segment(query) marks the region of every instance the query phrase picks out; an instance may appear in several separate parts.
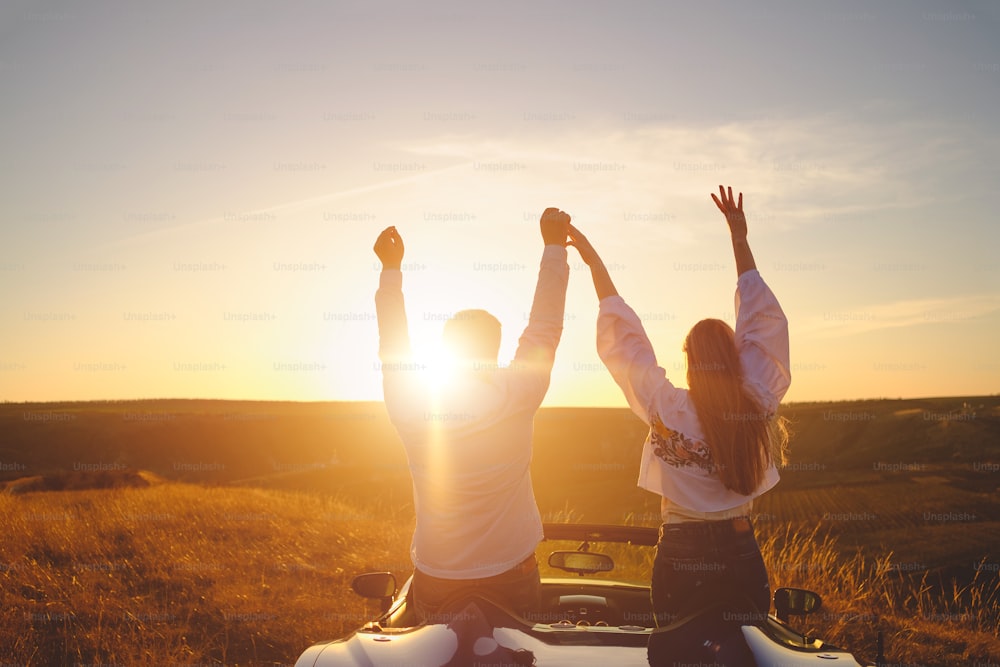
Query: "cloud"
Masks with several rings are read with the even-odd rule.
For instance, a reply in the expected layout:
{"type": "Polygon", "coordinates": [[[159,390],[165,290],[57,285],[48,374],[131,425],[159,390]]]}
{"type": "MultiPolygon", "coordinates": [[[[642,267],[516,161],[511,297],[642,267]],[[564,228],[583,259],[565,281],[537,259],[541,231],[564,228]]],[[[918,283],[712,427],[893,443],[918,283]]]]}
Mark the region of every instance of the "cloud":
{"type": "Polygon", "coordinates": [[[620,207],[674,212],[678,224],[692,224],[690,214],[700,221],[709,190],[722,183],[742,189],[766,223],[784,229],[897,210],[915,210],[948,197],[936,181],[940,165],[949,165],[949,170],[977,164],[962,132],[923,121],[900,121],[888,126],[832,114],[799,118],[768,118],[714,125],[671,123],[624,125],[620,122],[552,124],[543,130],[525,131],[502,138],[472,133],[423,138],[399,145],[398,149],[411,155],[458,158],[475,164],[498,160],[526,165],[519,177],[591,201],[612,200],[620,207]]]}
{"type": "Polygon", "coordinates": [[[966,295],[944,298],[904,300],[880,304],[872,304],[859,309],[826,311],[804,322],[797,329],[797,334],[817,338],[838,337],[861,334],[879,330],[951,323],[965,323],[984,318],[1000,311],[1000,295],[994,294],[966,295]]]}
{"type": "MultiPolygon", "coordinates": [[[[514,130],[491,129],[458,133],[428,133],[382,145],[385,160],[414,160],[447,166],[387,178],[375,173],[372,183],[255,209],[254,213],[278,215],[314,208],[338,199],[357,198],[371,208],[386,206],[385,191],[412,185],[395,203],[402,209],[433,205],[494,214],[507,220],[545,200],[586,212],[591,221],[627,227],[650,241],[691,247],[702,237],[706,218],[716,215],[708,195],[720,184],[731,184],[746,194],[748,216],[756,229],[784,230],[851,219],[874,218],[891,210],[914,210],[941,199],[941,190],[928,187],[925,170],[936,164],[956,165],[971,160],[960,140],[926,124],[899,122],[896,127],[875,126],[833,114],[806,118],[765,118],[717,125],[668,122],[645,124],[616,121],[572,121],[532,125],[514,130]],[[933,141],[915,142],[913,136],[939,137],[933,141]]],[[[222,216],[152,230],[112,242],[111,249],[157,241],[227,223],[222,216]]]]}
{"type": "MultiPolygon", "coordinates": [[[[276,216],[295,212],[338,200],[374,194],[394,188],[426,180],[431,180],[443,174],[462,168],[465,165],[451,165],[439,169],[414,173],[386,180],[381,180],[370,184],[280,203],[270,206],[255,209],[247,214],[264,217],[270,215],[276,216]]],[[[161,241],[169,237],[198,233],[206,228],[231,224],[224,215],[161,228],[119,239],[105,245],[105,249],[120,249],[138,245],[161,241]]]]}

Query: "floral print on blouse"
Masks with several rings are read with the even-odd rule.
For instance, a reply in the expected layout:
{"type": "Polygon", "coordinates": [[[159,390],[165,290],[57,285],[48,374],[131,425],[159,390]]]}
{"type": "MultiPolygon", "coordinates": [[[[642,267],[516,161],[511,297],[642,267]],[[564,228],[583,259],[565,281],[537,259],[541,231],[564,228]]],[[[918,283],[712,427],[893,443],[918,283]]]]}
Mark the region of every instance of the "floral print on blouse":
{"type": "Polygon", "coordinates": [[[681,432],[670,429],[661,420],[655,412],[651,417],[650,441],[655,455],[670,465],[678,468],[693,466],[700,468],[711,474],[715,472],[716,467],[712,459],[710,449],[705,443],[693,440],[681,432]]]}

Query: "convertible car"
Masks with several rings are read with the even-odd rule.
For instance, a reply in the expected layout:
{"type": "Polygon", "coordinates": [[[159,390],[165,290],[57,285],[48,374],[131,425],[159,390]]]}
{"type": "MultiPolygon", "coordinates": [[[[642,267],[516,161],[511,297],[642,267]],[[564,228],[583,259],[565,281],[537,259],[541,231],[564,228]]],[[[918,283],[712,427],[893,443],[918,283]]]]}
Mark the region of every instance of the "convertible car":
{"type": "Polygon", "coordinates": [[[541,550],[548,550],[548,568],[542,569],[542,604],[537,614],[524,618],[497,601],[473,594],[456,597],[444,613],[429,623],[417,619],[410,603],[410,579],[398,590],[394,576],[387,572],[363,573],[353,580],[353,590],[364,597],[382,601],[382,614],[347,637],[310,646],[298,659],[294,667],[368,666],[489,667],[535,666],[540,667],[647,667],[651,665],[715,664],[795,667],[801,665],[861,665],[851,653],[799,632],[787,623],[790,617],[808,614],[821,608],[818,594],[802,589],[781,588],[774,591],[774,613],[753,609],[737,600],[707,606],[669,626],[655,628],[647,583],[614,574],[619,563],[646,579],[658,533],[656,528],[575,524],[546,524],[541,550]],[[546,576],[549,569],[563,576],[546,576]],[[559,542],[575,548],[559,549],[559,542]]]}

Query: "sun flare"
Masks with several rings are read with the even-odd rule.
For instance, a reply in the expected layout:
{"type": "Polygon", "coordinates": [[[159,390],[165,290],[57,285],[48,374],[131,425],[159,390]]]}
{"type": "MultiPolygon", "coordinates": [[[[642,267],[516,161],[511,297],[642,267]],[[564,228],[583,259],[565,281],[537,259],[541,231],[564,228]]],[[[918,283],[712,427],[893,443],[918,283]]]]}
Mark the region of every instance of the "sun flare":
{"type": "Polygon", "coordinates": [[[414,335],[412,342],[413,360],[421,372],[421,380],[429,392],[439,393],[449,385],[455,376],[457,366],[455,357],[445,344],[440,333],[425,330],[419,335],[414,335]]]}

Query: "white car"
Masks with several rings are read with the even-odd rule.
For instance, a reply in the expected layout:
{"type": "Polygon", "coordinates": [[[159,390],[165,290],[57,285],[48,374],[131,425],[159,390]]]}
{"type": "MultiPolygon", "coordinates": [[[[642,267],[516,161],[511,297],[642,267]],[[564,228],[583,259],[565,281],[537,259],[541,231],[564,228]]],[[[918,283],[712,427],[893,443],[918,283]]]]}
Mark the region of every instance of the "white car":
{"type": "Polygon", "coordinates": [[[814,612],[821,606],[819,595],[802,589],[780,588],[774,593],[775,613],[770,615],[737,602],[711,605],[665,628],[655,628],[648,585],[588,575],[613,571],[615,564],[611,556],[593,549],[601,543],[618,543],[616,550],[654,547],[659,536],[656,528],[576,524],[545,524],[546,540],[570,540],[581,543],[576,550],[553,550],[547,563],[575,577],[542,577],[541,610],[529,620],[493,600],[476,595],[459,596],[432,624],[417,619],[409,601],[411,578],[397,591],[395,577],[387,572],[361,574],[352,581],[358,595],[383,601],[383,614],[346,637],[309,646],[299,658],[294,667],[372,666],[485,667],[489,666],[586,667],[617,667],[688,664],[717,664],[797,667],[801,665],[860,666],[851,653],[794,630],[787,622],[789,616],[814,612]],[[672,637],[690,638],[703,654],[671,654],[672,637]],[[715,661],[725,655],[734,656],[724,663],[715,661]]]}

